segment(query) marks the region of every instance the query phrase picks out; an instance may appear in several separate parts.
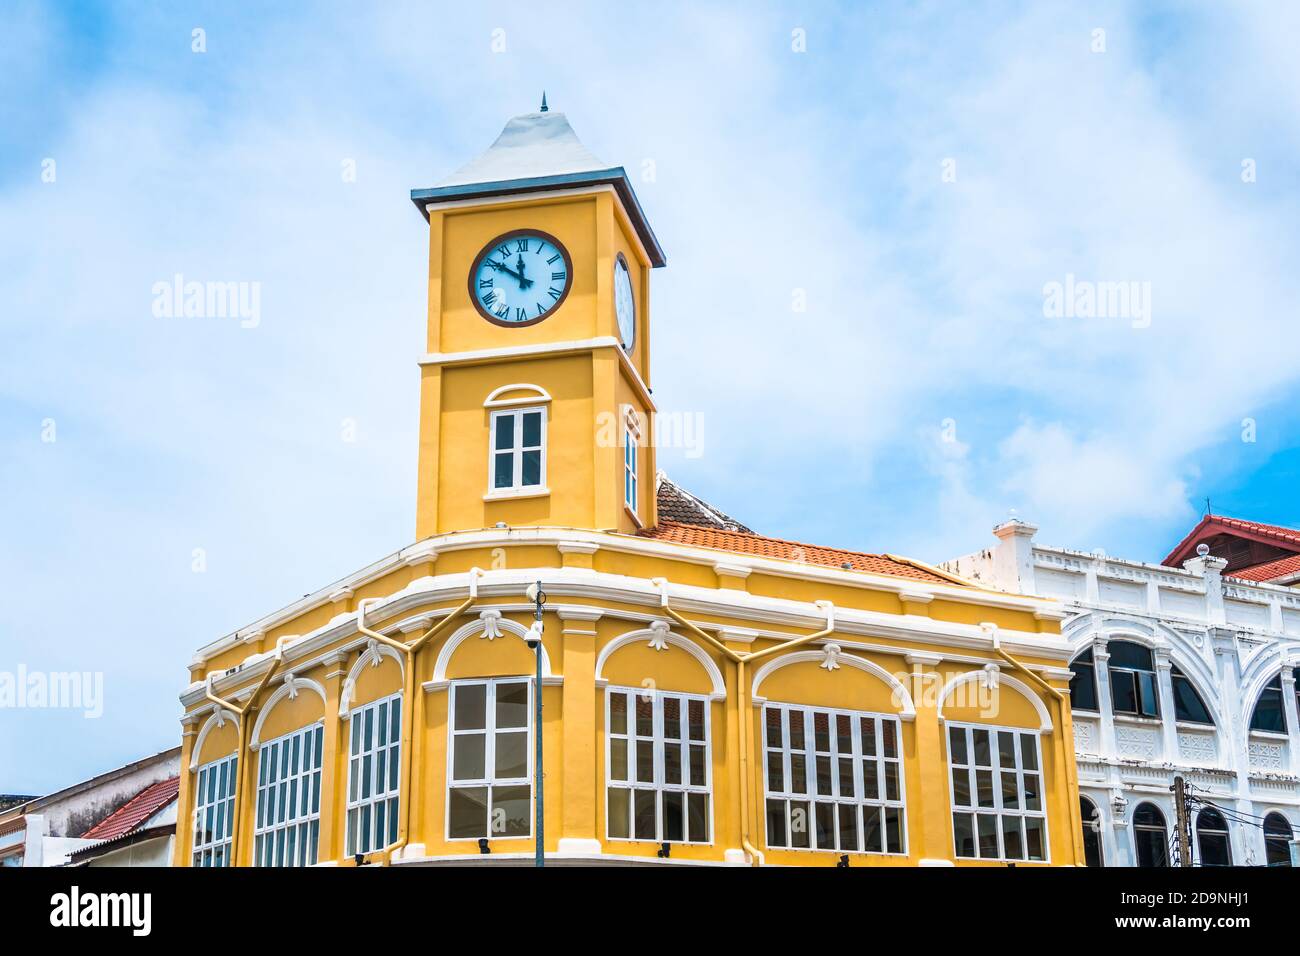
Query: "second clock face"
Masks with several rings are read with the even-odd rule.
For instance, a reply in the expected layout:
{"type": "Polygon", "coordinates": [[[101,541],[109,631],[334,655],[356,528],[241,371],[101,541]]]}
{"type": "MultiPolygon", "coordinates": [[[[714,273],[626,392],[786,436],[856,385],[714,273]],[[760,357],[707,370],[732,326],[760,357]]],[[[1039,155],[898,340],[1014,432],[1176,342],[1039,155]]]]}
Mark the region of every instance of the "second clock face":
{"type": "Polygon", "coordinates": [[[469,276],[470,298],[482,316],[493,323],[509,327],[532,325],[550,316],[566,298],[572,283],[572,267],[568,252],[557,239],[545,232],[525,229],[507,233],[493,240],[476,257],[469,276]]]}

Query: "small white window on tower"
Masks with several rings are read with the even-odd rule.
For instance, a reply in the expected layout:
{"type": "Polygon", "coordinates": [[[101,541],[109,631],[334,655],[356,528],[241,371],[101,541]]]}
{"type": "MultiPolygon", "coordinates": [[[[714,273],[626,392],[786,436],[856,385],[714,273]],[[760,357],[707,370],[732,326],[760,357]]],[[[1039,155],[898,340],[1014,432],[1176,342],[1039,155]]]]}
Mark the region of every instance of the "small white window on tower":
{"type": "Polygon", "coordinates": [[[504,494],[544,491],[546,482],[546,427],[547,411],[545,406],[495,411],[491,413],[490,494],[504,494]]]}
{"type": "Polygon", "coordinates": [[[624,455],[623,454],[624,501],[625,507],[636,517],[638,509],[638,459],[640,428],[636,412],[630,407],[625,407],[623,443],[624,455]]]}
{"type": "Polygon", "coordinates": [[[624,498],[626,507],[635,514],[637,510],[637,484],[638,480],[637,465],[637,454],[638,448],[636,435],[630,427],[625,429],[624,468],[624,498]]]}

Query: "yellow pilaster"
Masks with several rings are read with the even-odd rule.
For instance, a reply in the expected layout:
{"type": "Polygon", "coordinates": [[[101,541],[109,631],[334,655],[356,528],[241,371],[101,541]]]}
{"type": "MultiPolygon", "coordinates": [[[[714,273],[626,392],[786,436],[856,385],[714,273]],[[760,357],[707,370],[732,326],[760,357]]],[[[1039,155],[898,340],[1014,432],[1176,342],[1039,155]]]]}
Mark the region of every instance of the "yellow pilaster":
{"type": "Polygon", "coordinates": [[[339,783],[346,780],[345,767],[348,748],[342,734],[342,723],[339,714],[342,686],[347,670],[347,654],[337,653],[325,659],[324,685],[326,693],[323,736],[320,823],[318,854],[318,862],[336,861],[343,856],[345,787],[339,783]]]}
{"type": "Polygon", "coordinates": [[[585,844],[587,851],[594,851],[602,836],[597,827],[598,813],[603,788],[597,770],[597,755],[603,723],[597,716],[600,705],[595,688],[596,630],[601,611],[560,611],[563,639],[562,752],[561,801],[561,839],[575,849],[585,844]]]}

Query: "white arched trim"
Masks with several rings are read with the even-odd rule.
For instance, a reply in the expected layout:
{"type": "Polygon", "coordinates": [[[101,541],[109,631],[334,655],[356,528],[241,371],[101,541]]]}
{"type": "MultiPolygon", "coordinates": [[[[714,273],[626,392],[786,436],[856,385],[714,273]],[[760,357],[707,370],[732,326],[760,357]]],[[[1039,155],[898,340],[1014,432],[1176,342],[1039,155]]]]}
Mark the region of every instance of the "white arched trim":
{"type": "Polygon", "coordinates": [[[484,408],[497,408],[551,401],[552,397],[543,387],[526,383],[515,383],[498,387],[490,393],[484,403],[484,408]],[[517,397],[511,398],[501,398],[513,392],[525,393],[517,397]]]}
{"type": "Polygon", "coordinates": [[[195,740],[192,750],[192,754],[189,769],[194,772],[199,766],[199,756],[207,736],[214,727],[223,727],[228,720],[237,723],[237,716],[231,712],[214,704],[212,708],[212,712],[202,726],[195,740]]]}
{"type": "MultiPolygon", "coordinates": [[[[432,678],[425,686],[444,684],[448,680],[446,673],[454,653],[462,643],[472,637],[490,640],[499,639],[509,634],[524,640],[529,629],[501,615],[499,611],[488,610],[481,613],[478,619],[465,624],[452,634],[443,645],[435,662],[432,678]]],[[[543,643],[542,652],[543,678],[553,676],[549,656],[543,643]]]]}
{"type": "Polygon", "coordinates": [[[340,697],[339,718],[347,717],[355,698],[356,682],[365,666],[378,666],[384,657],[389,657],[396,661],[403,676],[405,663],[402,655],[395,649],[372,638],[352,666],[345,679],[340,697]]]}
{"type": "Polygon", "coordinates": [[[279,702],[286,698],[293,699],[303,690],[311,690],[320,696],[323,706],[326,701],[326,693],[324,687],[316,681],[308,678],[298,677],[291,674],[287,677],[282,685],[271,695],[260,709],[249,743],[249,750],[258,750],[261,740],[261,730],[268,715],[279,702]]]}
{"type": "MultiPolygon", "coordinates": [[[[997,670],[997,683],[999,687],[1004,685],[1018,692],[1030,702],[1040,720],[1040,731],[1053,732],[1053,725],[1047,709],[1041,698],[1026,684],[1015,677],[997,670]]],[[[990,673],[986,668],[966,672],[958,675],[949,681],[943,688],[939,696],[938,707],[938,718],[944,721],[943,704],[957,687],[967,683],[978,682],[987,687],[990,679],[990,673]]]]}
{"type": "Polygon", "coordinates": [[[603,674],[604,665],[616,651],[625,646],[642,641],[660,651],[666,650],[668,646],[677,647],[693,657],[704,669],[712,684],[711,699],[726,700],[725,683],[721,672],[716,664],[703,649],[688,639],[671,631],[661,622],[655,622],[655,626],[626,633],[611,641],[603,647],[597,658],[595,666],[595,676],[598,686],[603,686],[606,680],[603,674]]]}
{"type": "Polygon", "coordinates": [[[827,645],[825,649],[799,651],[774,658],[760,667],[754,675],[751,693],[754,698],[759,699],[761,686],[768,676],[777,670],[797,663],[816,663],[823,666],[832,661],[837,665],[849,665],[874,676],[886,683],[891,689],[896,703],[899,708],[898,716],[904,720],[914,720],[916,713],[913,698],[904,684],[882,667],[865,658],[831,649],[835,645],[827,645]]]}

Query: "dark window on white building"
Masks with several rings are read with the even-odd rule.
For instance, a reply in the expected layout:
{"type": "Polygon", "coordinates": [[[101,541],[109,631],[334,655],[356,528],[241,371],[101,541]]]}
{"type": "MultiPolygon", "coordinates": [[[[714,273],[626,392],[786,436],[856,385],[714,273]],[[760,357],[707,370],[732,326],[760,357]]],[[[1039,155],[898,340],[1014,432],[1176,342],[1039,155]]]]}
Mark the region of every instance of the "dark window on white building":
{"type": "Polygon", "coordinates": [[[1122,641],[1112,641],[1108,646],[1110,654],[1109,669],[1113,709],[1114,713],[1154,718],[1159,717],[1158,696],[1155,670],[1150,649],[1134,643],[1122,641]]]}
{"type": "Polygon", "coordinates": [[[1231,866],[1231,856],[1227,823],[1219,811],[1210,807],[1205,807],[1198,812],[1195,823],[1197,843],[1201,866],[1231,866]]]}
{"type": "Polygon", "coordinates": [[[1291,826],[1283,815],[1274,811],[1266,816],[1263,825],[1266,850],[1266,860],[1268,866],[1288,867],[1292,866],[1290,845],[1294,835],[1291,826]]]}
{"type": "Polygon", "coordinates": [[[1171,681],[1175,707],[1176,720],[1186,722],[1213,725],[1213,720],[1206,705],[1189,680],[1175,665],[1171,670],[1171,681]]]}
{"type": "Polygon", "coordinates": [[[1169,839],[1164,816],[1157,807],[1149,803],[1143,803],[1136,808],[1133,820],[1134,839],[1138,866],[1152,868],[1169,867],[1169,839]]]}
{"type": "Polygon", "coordinates": [[[1098,711],[1097,692],[1093,651],[1090,646],[1071,663],[1072,677],[1070,683],[1071,705],[1074,710],[1098,711]]]}
{"type": "Polygon", "coordinates": [[[1287,733],[1287,728],[1280,674],[1272,679],[1262,692],[1252,715],[1250,729],[1270,732],[1287,733]]]}
{"type": "Polygon", "coordinates": [[[1104,865],[1103,854],[1101,842],[1101,822],[1099,810],[1092,801],[1085,797],[1080,797],[1080,804],[1086,866],[1091,867],[1100,867],[1104,865]]]}

